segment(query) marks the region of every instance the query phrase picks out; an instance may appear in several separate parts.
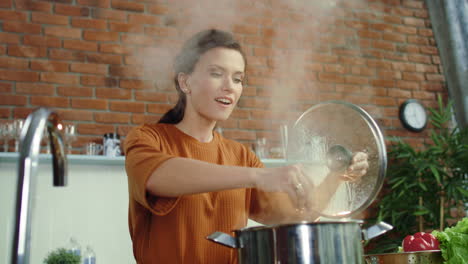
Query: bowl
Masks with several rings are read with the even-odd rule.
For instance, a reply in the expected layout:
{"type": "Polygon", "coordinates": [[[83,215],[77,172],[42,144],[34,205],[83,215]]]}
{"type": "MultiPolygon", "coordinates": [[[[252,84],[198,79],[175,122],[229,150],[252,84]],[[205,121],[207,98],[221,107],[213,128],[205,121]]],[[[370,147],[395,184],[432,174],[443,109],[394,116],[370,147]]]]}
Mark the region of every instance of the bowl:
{"type": "Polygon", "coordinates": [[[429,251],[409,252],[394,253],[378,254],[369,255],[365,255],[365,263],[368,264],[442,264],[443,260],[442,255],[440,250],[433,250],[429,251]]]}

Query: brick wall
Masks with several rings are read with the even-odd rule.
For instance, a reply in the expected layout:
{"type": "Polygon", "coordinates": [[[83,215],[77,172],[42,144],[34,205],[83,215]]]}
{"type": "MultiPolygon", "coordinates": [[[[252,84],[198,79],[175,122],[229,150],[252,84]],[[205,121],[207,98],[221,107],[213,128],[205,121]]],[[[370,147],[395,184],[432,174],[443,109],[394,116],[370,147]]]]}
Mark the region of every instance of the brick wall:
{"type": "Polygon", "coordinates": [[[24,118],[37,107],[44,106],[56,109],[65,121],[77,125],[79,139],[73,144],[77,153],[86,142],[100,140],[103,133],[116,131],[124,136],[131,127],[146,122],[154,122],[175,103],[176,95],[172,84],[171,59],[182,43],[188,36],[201,29],[215,27],[232,31],[242,43],[248,58],[248,75],[242,99],[230,120],[221,124],[227,137],[247,143],[253,142],[257,137],[268,137],[272,143],[278,140],[278,125],[285,120],[294,120],[299,114],[320,101],[336,99],[358,104],[368,111],[378,122],[386,136],[403,136],[417,145],[427,138],[427,133],[415,134],[403,129],[398,119],[398,107],[405,99],[417,98],[427,106],[435,107],[437,93],[447,96],[439,57],[426,7],[423,0],[378,0],[294,1],[266,0],[258,1],[120,0],[1,0],[0,5],[0,119],[24,118]]]}

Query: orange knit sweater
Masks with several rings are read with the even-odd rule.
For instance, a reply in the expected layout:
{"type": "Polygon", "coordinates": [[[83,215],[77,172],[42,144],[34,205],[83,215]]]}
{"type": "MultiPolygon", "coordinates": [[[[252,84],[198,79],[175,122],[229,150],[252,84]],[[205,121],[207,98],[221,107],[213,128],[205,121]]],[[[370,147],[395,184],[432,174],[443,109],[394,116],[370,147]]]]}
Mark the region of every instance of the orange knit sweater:
{"type": "Polygon", "coordinates": [[[126,164],[126,170],[128,177],[129,199],[129,224],[130,234],[133,244],[133,252],[138,264],[162,264],[195,263],[212,264],[237,263],[237,251],[214,243],[205,239],[208,235],[216,231],[229,233],[246,225],[249,215],[251,200],[251,189],[237,189],[224,191],[183,196],[175,198],[157,197],[150,194],[145,189],[146,181],[155,169],[168,159],[175,157],[185,157],[218,164],[239,166],[258,167],[263,166],[259,159],[247,148],[241,144],[231,140],[226,139],[215,132],[212,142],[202,143],[169,124],[152,124],[138,127],[132,130],[127,136],[125,142],[126,164]]]}

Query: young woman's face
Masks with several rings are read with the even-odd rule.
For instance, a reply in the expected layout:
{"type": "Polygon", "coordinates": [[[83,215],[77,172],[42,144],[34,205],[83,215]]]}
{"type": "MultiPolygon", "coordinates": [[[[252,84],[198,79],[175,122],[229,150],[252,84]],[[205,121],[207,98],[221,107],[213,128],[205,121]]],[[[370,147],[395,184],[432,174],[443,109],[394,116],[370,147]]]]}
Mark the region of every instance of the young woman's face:
{"type": "Polygon", "coordinates": [[[221,121],[225,120],[229,117],[238,101],[243,89],[243,81],[244,77],[245,63],[241,53],[235,50],[226,48],[214,48],[204,53],[200,58],[191,74],[185,76],[185,81],[180,87],[187,93],[187,110],[192,112],[185,114],[194,115],[208,121],[221,121]]]}

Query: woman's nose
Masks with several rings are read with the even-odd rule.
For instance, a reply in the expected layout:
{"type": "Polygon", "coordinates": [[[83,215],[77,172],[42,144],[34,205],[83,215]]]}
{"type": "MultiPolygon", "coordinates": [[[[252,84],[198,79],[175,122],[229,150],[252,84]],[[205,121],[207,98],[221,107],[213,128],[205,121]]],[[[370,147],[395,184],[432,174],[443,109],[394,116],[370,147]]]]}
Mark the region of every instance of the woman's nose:
{"type": "Polygon", "coordinates": [[[232,91],[234,86],[234,84],[233,80],[229,79],[231,78],[226,78],[223,85],[223,90],[230,91],[232,91]]]}

